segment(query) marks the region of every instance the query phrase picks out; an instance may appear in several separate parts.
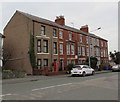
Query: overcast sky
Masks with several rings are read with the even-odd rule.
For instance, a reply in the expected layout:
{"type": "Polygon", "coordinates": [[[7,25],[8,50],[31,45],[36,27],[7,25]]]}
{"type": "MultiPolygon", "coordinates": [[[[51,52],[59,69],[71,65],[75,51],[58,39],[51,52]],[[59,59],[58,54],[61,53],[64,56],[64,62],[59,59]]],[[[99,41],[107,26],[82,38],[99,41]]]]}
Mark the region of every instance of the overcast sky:
{"type": "Polygon", "coordinates": [[[2,3],[2,24],[0,28],[0,32],[3,33],[3,29],[17,9],[23,12],[29,13],[33,15],[54,21],[56,17],[56,16],[63,15],[64,15],[66,25],[77,28],[78,29],[82,26],[87,24],[89,27],[89,31],[93,31],[92,33],[96,34],[96,35],[108,40],[109,47],[109,51],[119,50],[118,49],[118,3],[116,2],[60,2],[62,3],[58,2],[21,2],[6,2],[2,3]],[[101,27],[101,30],[95,31],[94,30],[98,28],[99,27],[101,27]]]}

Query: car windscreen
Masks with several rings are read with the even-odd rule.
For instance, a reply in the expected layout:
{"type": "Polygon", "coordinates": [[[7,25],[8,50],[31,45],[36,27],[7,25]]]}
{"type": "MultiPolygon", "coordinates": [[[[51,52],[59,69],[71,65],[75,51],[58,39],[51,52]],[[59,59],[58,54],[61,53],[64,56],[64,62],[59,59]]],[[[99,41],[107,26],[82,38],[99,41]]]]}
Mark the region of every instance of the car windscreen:
{"type": "Polygon", "coordinates": [[[82,68],[79,66],[75,66],[72,68],[82,68]]]}

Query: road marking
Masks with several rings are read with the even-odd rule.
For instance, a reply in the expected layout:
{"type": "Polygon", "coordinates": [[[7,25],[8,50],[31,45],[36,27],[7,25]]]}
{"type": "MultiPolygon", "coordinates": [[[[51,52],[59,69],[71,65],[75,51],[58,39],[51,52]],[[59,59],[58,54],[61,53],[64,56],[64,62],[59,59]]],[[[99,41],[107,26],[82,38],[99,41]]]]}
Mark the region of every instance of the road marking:
{"type": "Polygon", "coordinates": [[[0,95],[0,97],[8,96],[9,95],[13,95],[9,93],[10,94],[6,94],[0,95]]]}
{"type": "Polygon", "coordinates": [[[32,91],[42,90],[46,89],[51,88],[62,86],[69,85],[73,83],[69,83],[65,84],[57,85],[45,87],[42,88],[32,89],[32,91]]]}

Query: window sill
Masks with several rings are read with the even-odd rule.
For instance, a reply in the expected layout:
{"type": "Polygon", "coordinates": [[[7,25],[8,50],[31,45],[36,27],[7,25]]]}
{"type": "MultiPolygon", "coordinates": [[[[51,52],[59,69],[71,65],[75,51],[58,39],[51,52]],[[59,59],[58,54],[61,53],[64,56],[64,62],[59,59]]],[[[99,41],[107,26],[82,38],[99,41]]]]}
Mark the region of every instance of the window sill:
{"type": "Polygon", "coordinates": [[[49,53],[36,53],[39,54],[51,54],[49,53]]]}
{"type": "Polygon", "coordinates": [[[36,38],[45,38],[49,39],[51,38],[46,36],[46,35],[42,35],[40,36],[36,36],[36,38]]]}
{"type": "Polygon", "coordinates": [[[59,55],[57,54],[52,54],[55,55],[59,55]]]}
{"type": "Polygon", "coordinates": [[[58,37],[55,37],[53,36],[54,39],[58,39],[58,37]]]}

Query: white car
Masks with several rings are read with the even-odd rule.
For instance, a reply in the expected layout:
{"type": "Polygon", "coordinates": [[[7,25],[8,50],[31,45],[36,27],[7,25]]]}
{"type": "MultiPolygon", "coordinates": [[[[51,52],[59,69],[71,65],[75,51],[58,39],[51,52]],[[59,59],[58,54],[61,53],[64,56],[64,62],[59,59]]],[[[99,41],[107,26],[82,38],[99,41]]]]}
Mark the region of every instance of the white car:
{"type": "Polygon", "coordinates": [[[95,74],[95,70],[87,65],[77,65],[73,67],[71,71],[71,76],[78,75],[82,75],[83,77],[87,75],[91,75],[89,74],[94,75],[95,74]]]}
{"type": "Polygon", "coordinates": [[[120,65],[114,65],[116,66],[112,66],[112,71],[120,71],[120,65]]]}

